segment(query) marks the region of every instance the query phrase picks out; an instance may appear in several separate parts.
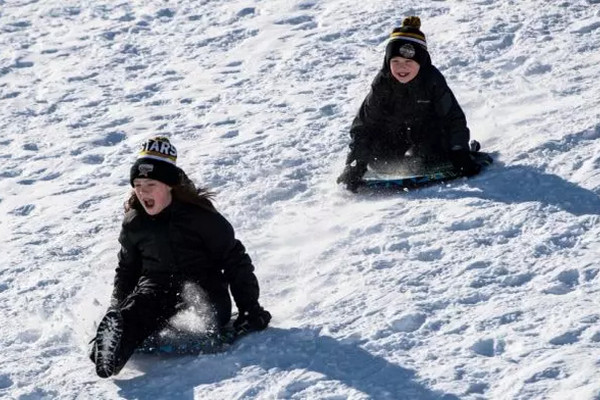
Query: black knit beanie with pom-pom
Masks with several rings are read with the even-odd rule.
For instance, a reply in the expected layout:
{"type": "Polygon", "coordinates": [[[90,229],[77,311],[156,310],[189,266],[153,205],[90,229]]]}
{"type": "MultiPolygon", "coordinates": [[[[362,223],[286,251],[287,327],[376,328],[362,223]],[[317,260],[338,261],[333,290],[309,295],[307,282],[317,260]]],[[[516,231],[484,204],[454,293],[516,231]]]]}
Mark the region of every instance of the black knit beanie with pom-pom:
{"type": "Polygon", "coordinates": [[[393,29],[386,47],[385,58],[385,67],[389,68],[390,60],[394,57],[400,57],[414,60],[422,66],[431,64],[430,56],[427,50],[427,44],[425,35],[420,30],[421,24],[420,17],[412,16],[404,19],[401,27],[397,27],[393,29]]]}

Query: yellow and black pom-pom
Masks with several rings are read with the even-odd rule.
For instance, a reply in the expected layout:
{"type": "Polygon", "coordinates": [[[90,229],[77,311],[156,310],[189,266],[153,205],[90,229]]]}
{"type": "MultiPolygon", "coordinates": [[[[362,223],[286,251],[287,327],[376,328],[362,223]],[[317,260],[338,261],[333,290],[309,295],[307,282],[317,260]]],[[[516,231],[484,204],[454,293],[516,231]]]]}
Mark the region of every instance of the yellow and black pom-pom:
{"type": "Polygon", "coordinates": [[[421,24],[420,18],[416,16],[411,16],[406,18],[405,18],[402,23],[403,28],[404,27],[410,27],[418,29],[420,28],[421,24]]]}

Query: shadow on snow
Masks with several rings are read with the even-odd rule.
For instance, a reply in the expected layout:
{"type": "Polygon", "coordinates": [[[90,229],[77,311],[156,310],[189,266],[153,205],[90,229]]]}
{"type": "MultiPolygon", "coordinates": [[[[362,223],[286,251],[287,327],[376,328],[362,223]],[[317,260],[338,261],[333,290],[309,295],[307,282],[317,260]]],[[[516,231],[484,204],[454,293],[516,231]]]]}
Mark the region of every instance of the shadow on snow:
{"type": "MultiPolygon", "coordinates": [[[[456,187],[439,190],[430,190],[436,186],[441,188],[442,184],[432,185],[420,190],[408,191],[412,196],[429,198],[434,196],[443,199],[455,199],[459,197],[472,197],[509,204],[531,202],[538,202],[545,206],[551,205],[577,216],[589,214],[600,215],[600,196],[592,191],[581,187],[556,175],[544,173],[532,167],[526,166],[510,166],[494,165],[480,175],[469,179],[463,178],[448,182],[456,187]],[[479,190],[463,190],[457,185],[462,183],[466,183],[470,188],[479,190]]],[[[397,190],[380,190],[366,195],[384,196],[402,194],[397,190]]]]}
{"type": "MultiPolygon", "coordinates": [[[[457,396],[432,390],[416,380],[414,372],[372,354],[355,343],[344,343],[331,337],[320,335],[317,330],[271,328],[266,331],[243,339],[225,353],[206,356],[190,356],[178,358],[163,358],[155,356],[138,357],[132,361],[145,374],[128,380],[115,380],[124,398],[149,398],[194,399],[194,388],[203,385],[213,385],[227,379],[235,378],[242,369],[249,367],[259,368],[265,371],[283,371],[304,370],[323,374],[323,379],[336,381],[367,395],[373,399],[458,400],[457,396]]],[[[242,393],[235,393],[236,398],[259,396],[262,389],[273,395],[272,379],[263,380],[256,375],[254,387],[241,389],[242,393]]],[[[280,388],[277,395],[283,398],[292,396],[315,384],[315,379],[311,378],[306,382],[299,381],[280,388]]]]}

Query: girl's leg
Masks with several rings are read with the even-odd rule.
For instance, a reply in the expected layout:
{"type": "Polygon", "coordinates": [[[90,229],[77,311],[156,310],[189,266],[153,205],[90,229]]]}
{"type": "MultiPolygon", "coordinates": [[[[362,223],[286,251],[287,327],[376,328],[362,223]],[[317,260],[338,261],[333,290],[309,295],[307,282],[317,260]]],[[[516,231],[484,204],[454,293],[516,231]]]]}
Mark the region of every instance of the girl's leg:
{"type": "Polygon", "coordinates": [[[178,292],[178,288],[168,287],[149,278],[141,278],[133,292],[125,300],[120,306],[120,310],[123,317],[124,325],[124,330],[120,350],[118,356],[119,360],[119,364],[124,364],[134,352],[135,348],[139,346],[147,337],[156,331],[161,329],[166,323],[176,312],[179,299],[178,292]]]}
{"type": "Polygon", "coordinates": [[[131,356],[136,348],[150,335],[157,330],[161,329],[169,318],[175,314],[178,301],[178,287],[167,286],[157,280],[142,277],[132,293],[115,309],[109,311],[99,326],[96,338],[96,348],[98,353],[101,349],[103,366],[99,369],[99,353],[95,358],[98,374],[103,377],[117,374],[131,356]],[[121,329],[106,329],[111,326],[117,326],[121,329]],[[110,341],[105,338],[110,334],[110,341]],[[109,346],[102,345],[108,343],[109,346]]]}

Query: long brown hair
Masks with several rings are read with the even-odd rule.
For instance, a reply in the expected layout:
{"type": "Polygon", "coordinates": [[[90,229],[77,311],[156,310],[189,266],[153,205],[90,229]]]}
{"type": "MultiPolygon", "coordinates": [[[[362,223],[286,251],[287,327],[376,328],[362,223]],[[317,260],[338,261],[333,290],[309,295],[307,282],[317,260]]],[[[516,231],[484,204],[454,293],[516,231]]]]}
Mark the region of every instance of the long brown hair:
{"type": "MultiPolygon", "coordinates": [[[[211,212],[217,212],[217,211],[212,202],[215,195],[214,193],[205,188],[197,188],[191,179],[186,175],[184,171],[180,169],[180,183],[172,187],[172,194],[173,198],[182,202],[195,205],[211,212]]],[[[125,212],[133,209],[142,211],[143,207],[135,194],[135,191],[132,191],[129,197],[124,204],[124,208],[125,212]]]]}

